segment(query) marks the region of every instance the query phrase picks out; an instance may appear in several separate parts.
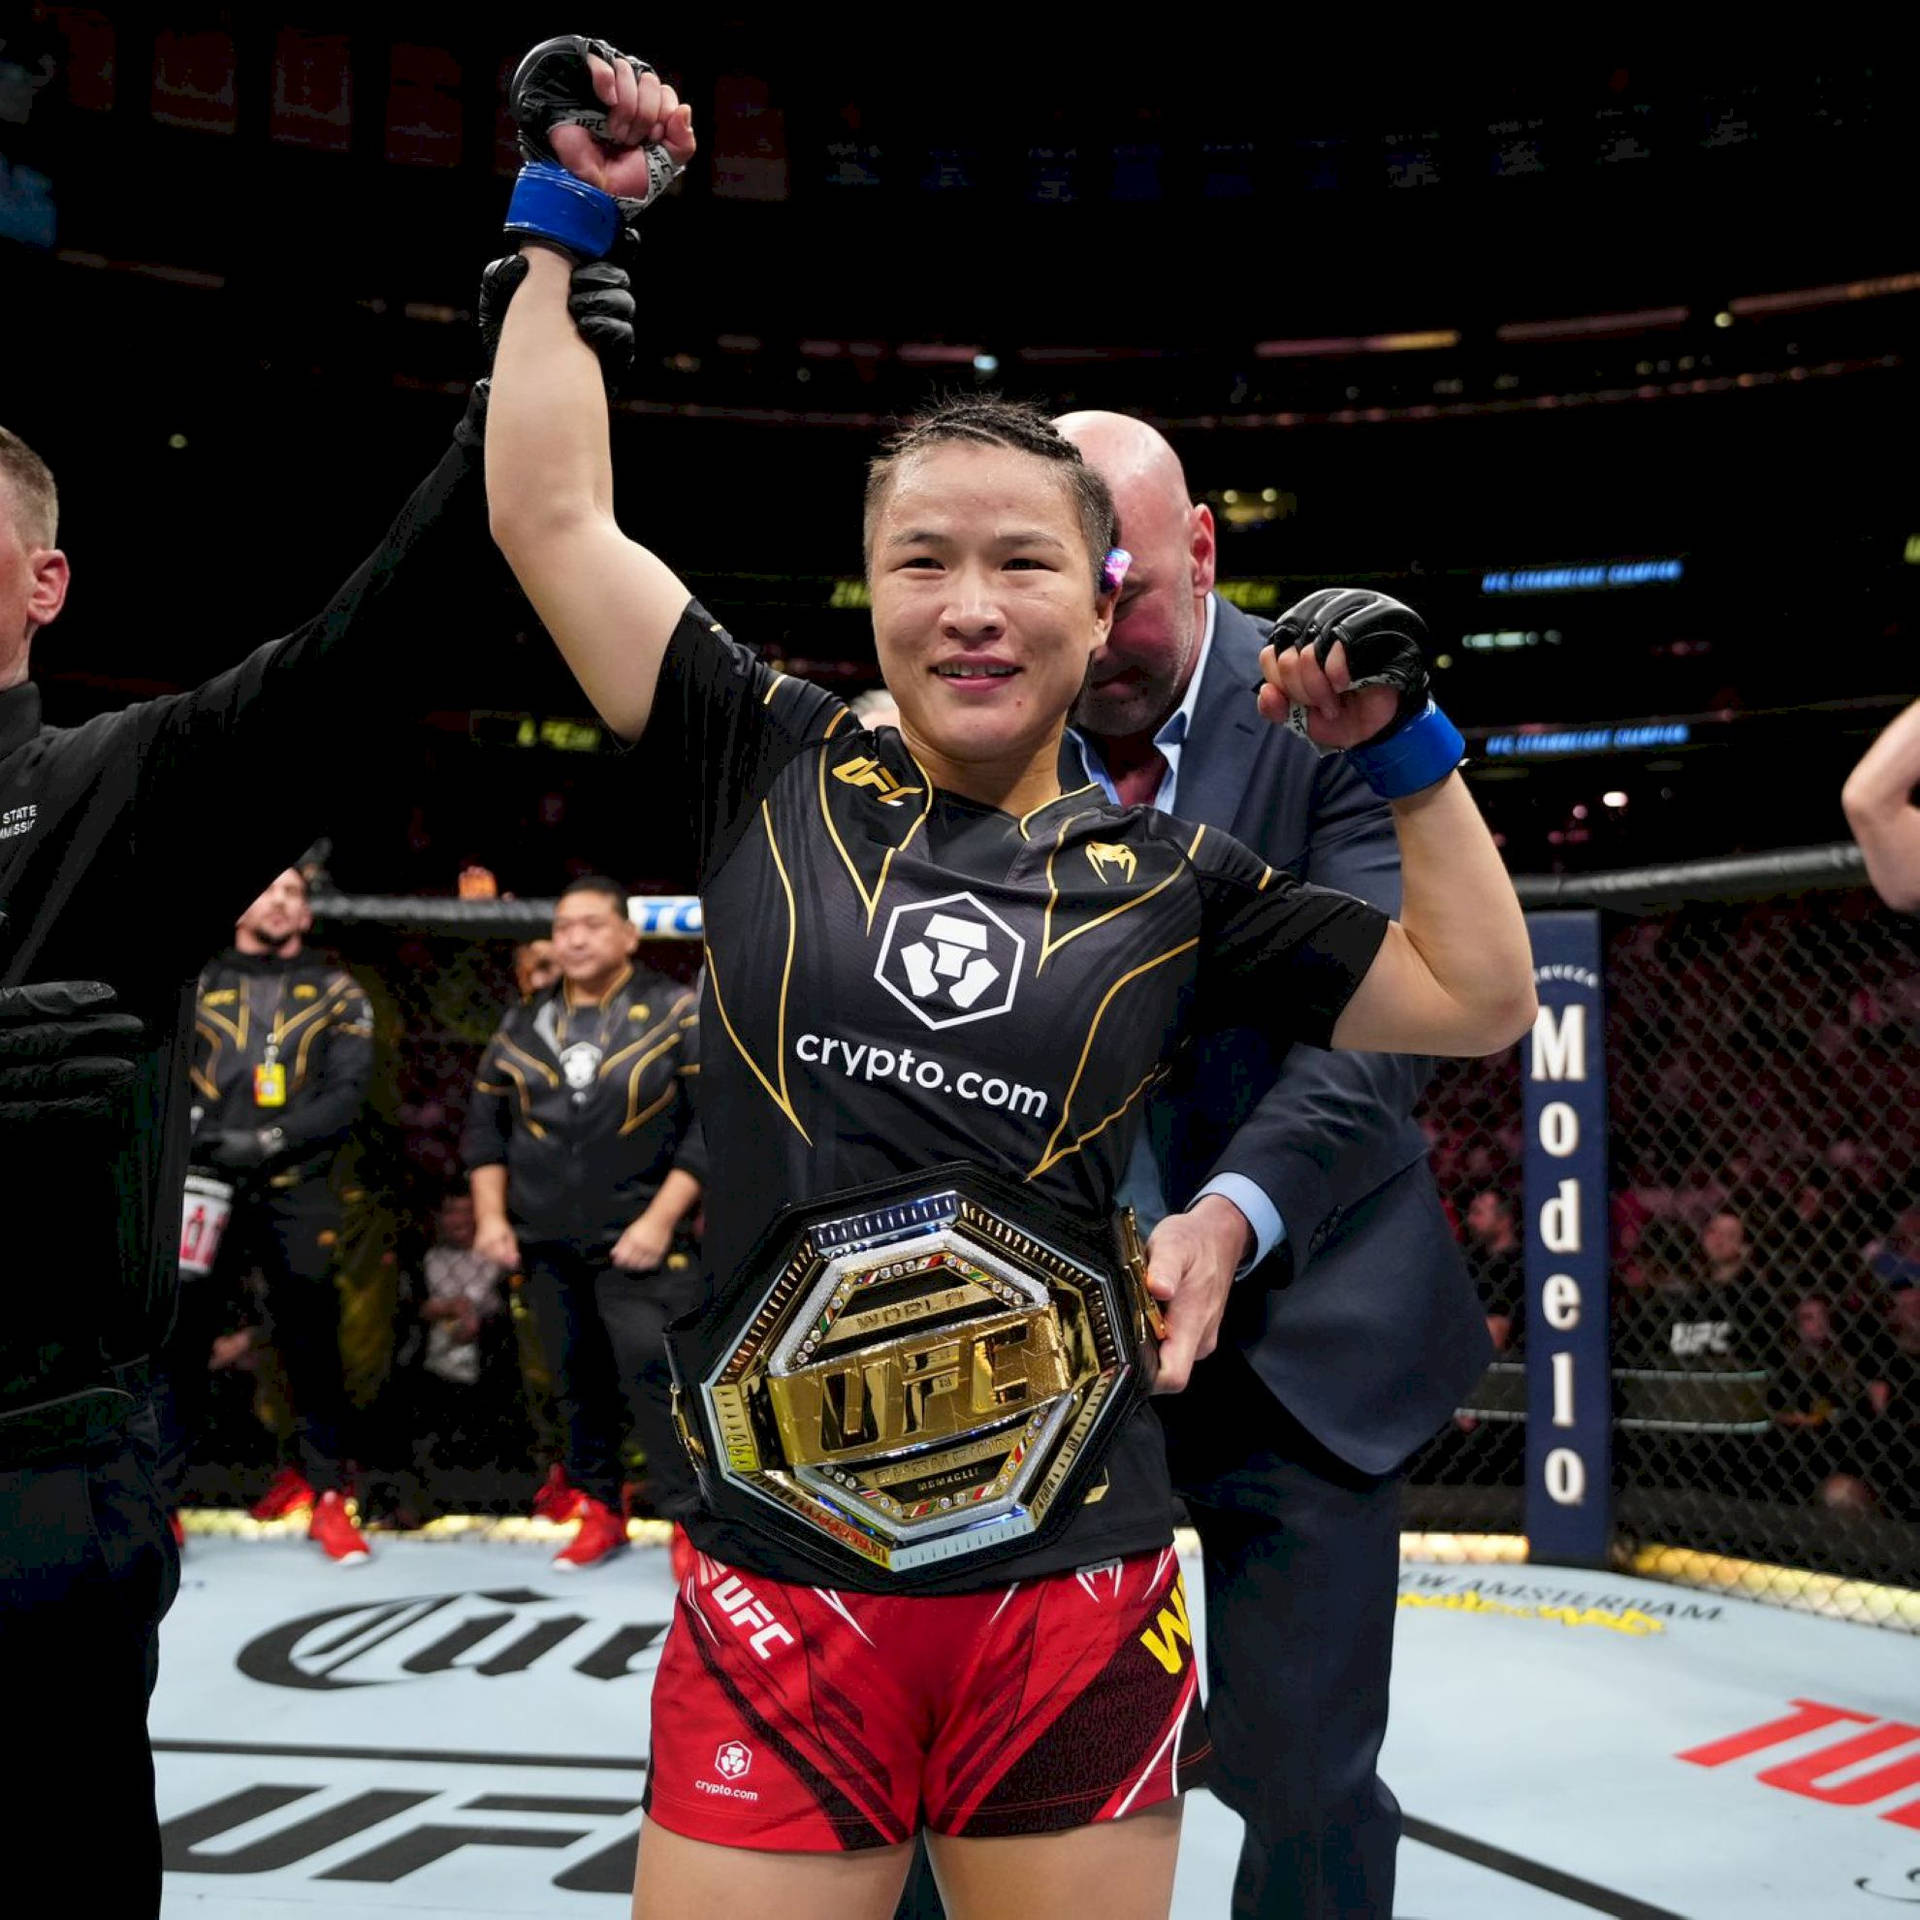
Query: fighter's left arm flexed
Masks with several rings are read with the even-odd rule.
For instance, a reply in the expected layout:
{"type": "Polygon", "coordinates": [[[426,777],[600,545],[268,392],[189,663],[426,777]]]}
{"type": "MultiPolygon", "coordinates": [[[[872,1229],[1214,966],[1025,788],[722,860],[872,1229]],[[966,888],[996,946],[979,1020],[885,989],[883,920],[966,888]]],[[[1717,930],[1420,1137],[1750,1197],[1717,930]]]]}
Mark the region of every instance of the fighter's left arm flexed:
{"type": "MultiPolygon", "coordinates": [[[[1490,834],[1457,771],[1461,739],[1430,698],[1423,652],[1426,629],[1416,613],[1381,594],[1327,589],[1284,613],[1262,658],[1261,714],[1271,722],[1292,724],[1324,752],[1336,750],[1390,811],[1402,872],[1400,909],[1369,972],[1339,1018],[1331,1040],[1397,1067],[1341,1074],[1313,1089],[1326,1106],[1302,1119],[1352,1130],[1405,1114],[1416,1094],[1423,1064],[1404,1055],[1423,1044],[1456,1054],[1484,1053],[1511,1041],[1532,1019],[1531,964],[1525,924],[1490,834]]],[[[1246,1212],[1218,1194],[1208,1194],[1189,1212],[1162,1222],[1147,1250],[1156,1292],[1167,1305],[1169,1332],[1160,1357],[1163,1389],[1179,1390],[1195,1361],[1213,1349],[1235,1271],[1256,1245],[1246,1212]]],[[[1323,1177],[1337,1155],[1325,1147],[1308,1164],[1323,1177]]]]}

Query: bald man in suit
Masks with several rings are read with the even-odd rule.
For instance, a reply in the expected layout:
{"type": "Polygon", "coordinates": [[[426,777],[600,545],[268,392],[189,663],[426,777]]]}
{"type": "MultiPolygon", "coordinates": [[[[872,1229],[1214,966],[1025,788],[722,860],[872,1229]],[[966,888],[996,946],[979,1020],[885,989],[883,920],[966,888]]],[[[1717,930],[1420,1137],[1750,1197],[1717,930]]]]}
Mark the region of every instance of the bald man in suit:
{"type": "MultiPolygon", "coordinates": [[[[1278,1056],[1250,1031],[1202,1044],[1154,1099],[1126,1192],[1152,1230],[1148,1254],[1157,1278],[1176,1281],[1167,1350],[1197,1360],[1187,1391],[1159,1399],[1178,1487],[1201,1538],[1205,1569],[1210,1721],[1218,1755],[1214,1789],[1247,1823],[1232,1911],[1261,1917],[1390,1915],[1400,1809],[1375,1768],[1385,1728],[1398,1569],[1399,1489],[1406,1460],[1460,1405],[1492,1356],[1484,1320],[1434,1187],[1423,1134],[1410,1116],[1431,1070],[1427,1060],[1296,1048],[1278,1056]]],[[[1268,628],[1215,593],[1216,536],[1210,509],[1193,502],[1176,452],[1156,430],[1119,414],[1074,413],[1057,423],[1113,488],[1132,569],[1073,722],[1067,771],[1130,804],[1149,804],[1228,831],[1275,866],[1398,913],[1401,872],[1390,812],[1337,753],[1323,759],[1303,736],[1261,722],[1254,701],[1268,628]]]]}

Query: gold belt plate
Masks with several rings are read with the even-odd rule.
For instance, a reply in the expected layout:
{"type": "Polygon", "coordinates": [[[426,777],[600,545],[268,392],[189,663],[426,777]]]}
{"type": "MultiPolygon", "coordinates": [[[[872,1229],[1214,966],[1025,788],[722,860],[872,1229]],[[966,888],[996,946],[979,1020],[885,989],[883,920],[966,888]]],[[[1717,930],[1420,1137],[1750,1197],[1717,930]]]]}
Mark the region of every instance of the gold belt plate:
{"type": "Polygon", "coordinates": [[[1038,1529],[1081,1456],[1100,1449],[1126,1411],[1143,1329],[1133,1277],[1118,1258],[1104,1267],[1026,1231],[957,1191],[823,1222],[803,1231],[737,1339],[700,1384],[722,1478],[875,1565],[897,1571],[960,1560],[1038,1529]]]}

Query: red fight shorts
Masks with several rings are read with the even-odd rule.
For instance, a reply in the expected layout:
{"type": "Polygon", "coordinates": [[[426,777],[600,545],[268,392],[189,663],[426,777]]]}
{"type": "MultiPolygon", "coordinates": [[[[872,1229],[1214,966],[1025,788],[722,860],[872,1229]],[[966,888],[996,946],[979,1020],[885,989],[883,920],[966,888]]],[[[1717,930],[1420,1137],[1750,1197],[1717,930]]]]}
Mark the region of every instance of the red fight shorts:
{"type": "Polygon", "coordinates": [[[1200,1784],[1210,1748],[1201,1712],[1186,1599],[1174,1549],[963,1596],[876,1595],[798,1586],[735,1571],[702,1554],[682,1586],[654,1685],[646,1814],[663,1827],[693,1839],[753,1849],[823,1852],[898,1845],[924,1826],[946,1835],[1001,1836],[1052,1832],[1130,1815],[1200,1784]]]}

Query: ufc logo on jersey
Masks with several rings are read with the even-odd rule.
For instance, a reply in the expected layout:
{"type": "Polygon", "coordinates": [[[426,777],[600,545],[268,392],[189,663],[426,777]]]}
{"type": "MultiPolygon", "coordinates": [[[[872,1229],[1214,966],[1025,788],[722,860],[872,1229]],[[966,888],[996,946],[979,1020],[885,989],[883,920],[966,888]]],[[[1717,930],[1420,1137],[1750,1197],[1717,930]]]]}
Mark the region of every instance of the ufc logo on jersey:
{"type": "Polygon", "coordinates": [[[932,901],[901,904],[893,910],[875,967],[875,979],[929,1028],[940,1029],[999,1015],[1011,1009],[1025,948],[1025,940],[971,893],[957,893],[932,901]]]}
{"type": "Polygon", "coordinates": [[[866,756],[858,756],[833,767],[832,772],[836,779],[851,786],[870,789],[881,805],[895,806],[908,798],[921,796],[923,788],[902,785],[876,760],[866,756]]]}
{"type": "Polygon", "coordinates": [[[794,1645],[793,1635],[775,1619],[736,1574],[730,1576],[712,1589],[712,1597],[738,1629],[750,1632],[750,1644],[758,1657],[769,1660],[773,1644],[794,1645]]]}

